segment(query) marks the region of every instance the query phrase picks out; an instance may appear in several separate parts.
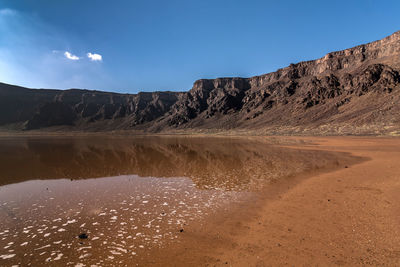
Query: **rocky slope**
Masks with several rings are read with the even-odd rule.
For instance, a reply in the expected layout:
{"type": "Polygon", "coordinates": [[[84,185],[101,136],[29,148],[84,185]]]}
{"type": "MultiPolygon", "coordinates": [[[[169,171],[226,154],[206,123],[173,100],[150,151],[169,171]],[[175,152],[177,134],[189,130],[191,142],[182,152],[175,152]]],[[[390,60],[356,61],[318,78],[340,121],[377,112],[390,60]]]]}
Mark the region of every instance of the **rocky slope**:
{"type": "Polygon", "coordinates": [[[2,125],[23,122],[23,129],[27,130],[62,125],[67,126],[67,125],[82,129],[95,129],[104,125],[107,129],[122,128],[129,128],[155,120],[165,114],[177,100],[180,93],[172,92],[161,92],[130,94],[120,94],[97,91],[73,89],[69,90],[57,90],[29,89],[0,83],[0,124],[2,125]]]}
{"type": "Polygon", "coordinates": [[[185,93],[169,92],[140,93],[135,95],[110,93],[85,90],[42,90],[28,89],[4,84],[0,84],[0,125],[18,124],[25,129],[35,129],[59,125],[68,126],[68,129],[93,130],[133,129],[151,132],[201,130],[215,131],[220,130],[251,131],[268,134],[302,134],[396,134],[400,127],[400,31],[378,41],[337,52],[333,52],[320,59],[293,64],[275,72],[249,78],[232,78],[202,79],[195,82],[192,89],[185,93]]]}

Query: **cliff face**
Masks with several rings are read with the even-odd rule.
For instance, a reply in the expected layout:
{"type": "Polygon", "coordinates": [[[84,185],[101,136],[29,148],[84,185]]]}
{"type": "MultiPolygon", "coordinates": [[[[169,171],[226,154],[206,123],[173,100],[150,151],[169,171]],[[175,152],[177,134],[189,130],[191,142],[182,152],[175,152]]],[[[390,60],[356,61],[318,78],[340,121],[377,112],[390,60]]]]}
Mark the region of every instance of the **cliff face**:
{"type": "Polygon", "coordinates": [[[293,64],[275,72],[249,78],[222,78],[210,80],[200,80],[195,82],[193,88],[173,105],[169,114],[163,118],[168,121],[168,125],[186,128],[214,128],[231,129],[235,128],[255,130],[266,129],[265,133],[300,132],[315,129],[317,134],[321,131],[320,127],[329,128],[330,133],[354,133],[351,128],[356,125],[362,133],[373,133],[383,125],[388,128],[396,126],[400,120],[398,100],[400,100],[400,31],[390,36],[378,41],[341,51],[329,53],[321,59],[293,64]]]}
{"type": "Polygon", "coordinates": [[[67,125],[79,129],[103,130],[118,129],[139,129],[153,132],[179,129],[214,129],[218,130],[239,129],[262,131],[266,133],[329,133],[333,134],[360,133],[389,133],[397,130],[400,119],[400,31],[381,40],[341,51],[330,53],[320,59],[293,64],[275,72],[249,78],[231,78],[203,79],[195,82],[192,89],[185,93],[167,92],[141,93],[132,95],[83,90],[36,90],[0,84],[0,125],[23,122],[25,129],[34,129],[58,125],[67,125]]]}
{"type": "Polygon", "coordinates": [[[60,125],[76,126],[77,128],[90,129],[91,124],[99,125],[106,124],[111,124],[111,127],[126,128],[152,121],[160,117],[170,109],[171,105],[175,103],[179,94],[174,92],[162,92],[131,94],[122,94],[85,90],[79,90],[75,89],[67,90],[45,90],[29,89],[0,83],[0,125],[22,122],[24,123],[23,129],[28,130],[60,125]]]}

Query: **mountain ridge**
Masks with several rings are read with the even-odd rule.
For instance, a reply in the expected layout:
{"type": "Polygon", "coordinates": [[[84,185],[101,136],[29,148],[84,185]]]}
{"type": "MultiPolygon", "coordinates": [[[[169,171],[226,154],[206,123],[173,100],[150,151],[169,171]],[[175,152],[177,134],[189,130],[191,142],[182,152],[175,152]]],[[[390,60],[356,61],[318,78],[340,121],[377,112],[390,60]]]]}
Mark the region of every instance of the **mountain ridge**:
{"type": "Polygon", "coordinates": [[[163,132],[197,130],[221,131],[236,130],[261,132],[267,134],[385,134],[400,133],[400,108],[398,104],[400,100],[400,30],[383,39],[339,51],[331,52],[318,59],[296,63],[270,73],[247,78],[235,77],[197,80],[188,92],[142,92],[135,94],[124,94],[82,89],[56,90],[48,89],[31,89],[0,83],[0,125],[21,124],[19,129],[32,130],[64,125],[68,129],[98,131],[121,130],[137,130],[145,132],[163,132]]]}

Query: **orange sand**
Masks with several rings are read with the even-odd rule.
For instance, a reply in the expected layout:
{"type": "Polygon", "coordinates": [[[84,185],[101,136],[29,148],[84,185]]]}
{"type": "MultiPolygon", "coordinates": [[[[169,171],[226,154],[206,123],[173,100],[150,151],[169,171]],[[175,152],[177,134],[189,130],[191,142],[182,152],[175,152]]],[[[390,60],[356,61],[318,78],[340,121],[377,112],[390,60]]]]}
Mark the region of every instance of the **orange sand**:
{"type": "Polygon", "coordinates": [[[329,172],[316,174],[295,183],[285,189],[256,203],[245,205],[234,214],[228,217],[222,216],[203,228],[187,229],[181,243],[171,246],[169,250],[156,251],[146,265],[169,266],[324,266],[340,265],[353,266],[361,265],[400,266],[400,139],[394,138],[330,137],[313,137],[304,139],[314,142],[314,145],[301,145],[296,148],[349,152],[357,156],[368,157],[366,161],[329,172]]]}

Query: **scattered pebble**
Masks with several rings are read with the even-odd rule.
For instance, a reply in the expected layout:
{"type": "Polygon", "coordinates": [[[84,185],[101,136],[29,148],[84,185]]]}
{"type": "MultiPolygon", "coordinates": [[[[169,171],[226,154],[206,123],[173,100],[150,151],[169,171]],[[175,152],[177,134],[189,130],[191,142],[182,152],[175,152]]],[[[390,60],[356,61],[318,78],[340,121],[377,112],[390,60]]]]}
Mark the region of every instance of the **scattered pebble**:
{"type": "Polygon", "coordinates": [[[89,236],[85,233],[81,233],[78,237],[80,238],[78,239],[87,239],[88,237],[89,236]]]}

